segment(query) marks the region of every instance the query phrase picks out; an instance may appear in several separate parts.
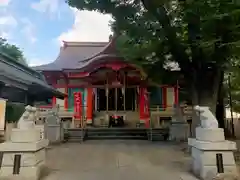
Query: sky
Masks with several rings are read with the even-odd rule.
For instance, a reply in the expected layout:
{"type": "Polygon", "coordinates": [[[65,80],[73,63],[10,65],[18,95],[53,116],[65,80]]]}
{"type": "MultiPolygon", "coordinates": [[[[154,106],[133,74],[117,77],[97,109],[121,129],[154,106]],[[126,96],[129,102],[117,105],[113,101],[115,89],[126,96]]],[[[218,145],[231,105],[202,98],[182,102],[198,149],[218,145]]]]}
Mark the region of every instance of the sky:
{"type": "Polygon", "coordinates": [[[40,65],[49,63],[55,60],[58,54],[63,41],[90,41],[101,42],[108,41],[111,31],[109,25],[111,18],[109,15],[104,15],[96,12],[82,11],[69,7],[65,2],[65,0],[0,0],[0,36],[6,38],[9,42],[9,43],[17,45],[23,52],[29,65],[32,66],[40,65]]]}

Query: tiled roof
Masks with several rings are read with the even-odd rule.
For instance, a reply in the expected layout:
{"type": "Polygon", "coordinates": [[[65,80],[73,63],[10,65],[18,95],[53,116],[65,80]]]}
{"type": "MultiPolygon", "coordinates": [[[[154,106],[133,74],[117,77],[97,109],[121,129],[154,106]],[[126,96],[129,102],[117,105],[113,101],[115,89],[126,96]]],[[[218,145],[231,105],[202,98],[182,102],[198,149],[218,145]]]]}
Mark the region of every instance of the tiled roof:
{"type": "MultiPolygon", "coordinates": [[[[30,90],[31,88],[36,86],[40,89],[45,90],[54,96],[55,95],[61,97],[59,98],[64,98],[64,94],[59,92],[52,87],[53,86],[48,85],[43,75],[40,73],[18,62],[17,62],[13,59],[5,54],[1,52],[0,53],[0,82],[2,82],[5,84],[16,85],[16,87],[31,91],[30,90]]],[[[29,93],[33,93],[35,92],[31,92],[29,93]]]]}
{"type": "Polygon", "coordinates": [[[87,65],[89,60],[95,57],[102,52],[108,47],[111,42],[64,42],[64,46],[60,48],[60,52],[56,60],[52,63],[35,67],[32,67],[36,70],[41,71],[59,71],[65,69],[80,69],[86,65],[87,65]]]}

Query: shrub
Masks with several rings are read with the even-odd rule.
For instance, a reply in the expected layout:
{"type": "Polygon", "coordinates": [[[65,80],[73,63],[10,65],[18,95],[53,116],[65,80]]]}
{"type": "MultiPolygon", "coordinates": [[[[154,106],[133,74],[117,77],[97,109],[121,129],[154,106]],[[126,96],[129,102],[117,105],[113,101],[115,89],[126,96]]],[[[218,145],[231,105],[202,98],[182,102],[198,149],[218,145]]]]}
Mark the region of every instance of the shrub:
{"type": "Polygon", "coordinates": [[[23,104],[17,103],[13,103],[7,102],[6,108],[5,117],[6,122],[10,123],[17,122],[23,113],[25,109],[25,105],[23,104]]]}

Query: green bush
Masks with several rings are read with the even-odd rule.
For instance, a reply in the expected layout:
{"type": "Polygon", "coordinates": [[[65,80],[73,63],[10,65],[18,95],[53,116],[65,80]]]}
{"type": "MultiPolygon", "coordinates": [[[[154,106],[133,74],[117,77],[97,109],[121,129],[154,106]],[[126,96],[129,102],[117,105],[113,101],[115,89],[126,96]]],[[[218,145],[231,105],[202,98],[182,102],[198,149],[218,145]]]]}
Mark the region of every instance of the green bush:
{"type": "Polygon", "coordinates": [[[12,103],[7,102],[5,116],[6,122],[12,123],[13,122],[17,122],[23,113],[25,109],[25,105],[24,104],[16,103],[18,104],[12,103]]]}

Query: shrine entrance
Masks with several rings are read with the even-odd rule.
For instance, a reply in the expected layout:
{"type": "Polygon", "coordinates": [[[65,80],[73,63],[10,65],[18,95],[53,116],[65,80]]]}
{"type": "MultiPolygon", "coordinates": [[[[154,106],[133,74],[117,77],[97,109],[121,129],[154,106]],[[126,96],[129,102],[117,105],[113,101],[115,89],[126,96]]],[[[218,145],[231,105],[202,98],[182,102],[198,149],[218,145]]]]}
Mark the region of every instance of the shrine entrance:
{"type": "Polygon", "coordinates": [[[136,107],[137,94],[136,89],[137,88],[97,88],[97,111],[135,111],[136,107]]]}

